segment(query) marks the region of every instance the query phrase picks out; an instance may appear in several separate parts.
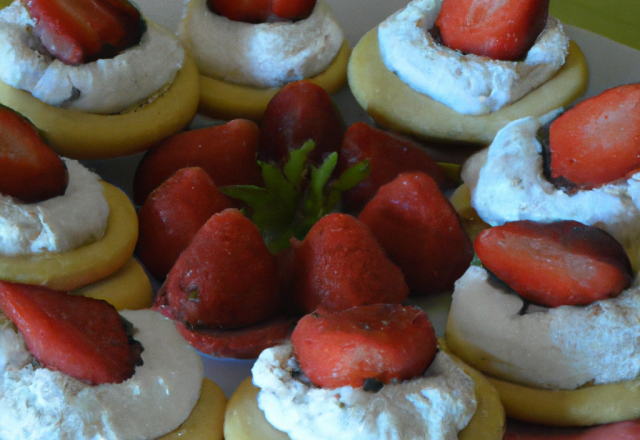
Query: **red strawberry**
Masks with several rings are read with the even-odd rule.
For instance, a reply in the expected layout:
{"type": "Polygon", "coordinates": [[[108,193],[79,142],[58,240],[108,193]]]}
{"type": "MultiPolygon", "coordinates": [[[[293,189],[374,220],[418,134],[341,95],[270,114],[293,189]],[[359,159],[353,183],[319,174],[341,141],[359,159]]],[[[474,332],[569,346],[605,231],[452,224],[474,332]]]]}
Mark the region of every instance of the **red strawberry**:
{"type": "Polygon", "coordinates": [[[92,384],[115,383],[123,382],[134,374],[136,365],[141,365],[140,353],[142,348],[139,343],[130,341],[120,316],[114,307],[103,301],[80,296],[71,295],[39,286],[16,284],[0,281],[0,308],[16,326],[24,338],[30,351],[38,362],[45,367],[58,371],[82,381],[92,384]]]}
{"type": "Polygon", "coordinates": [[[307,18],[312,12],[316,4],[316,0],[208,0],[207,3],[210,9],[216,13],[232,20],[253,23],[260,23],[268,21],[285,20],[295,20],[307,18]]]}
{"type": "Polygon", "coordinates": [[[134,177],[133,188],[133,197],[136,204],[141,205],[150,193],[180,168],[198,166],[205,170],[213,179],[217,186],[234,185],[262,185],[261,169],[256,161],[259,135],[259,127],[251,121],[239,119],[221,125],[184,132],[171,136],[148,150],[139,164],[134,177]]]}
{"type": "Polygon", "coordinates": [[[375,304],[361,307],[356,307],[337,313],[305,315],[298,323],[291,338],[295,354],[303,371],[315,385],[329,389],[344,386],[360,387],[370,378],[386,384],[395,379],[400,381],[410,379],[422,373],[431,363],[437,351],[437,337],[427,316],[421,309],[393,304],[375,304]]]}
{"type": "Polygon", "coordinates": [[[518,60],[524,57],[546,25],[549,7],[549,0],[506,0],[498,1],[476,0],[444,0],[435,25],[438,29],[444,44],[450,48],[498,60],[518,60]]]}
{"type": "Polygon", "coordinates": [[[589,188],[598,186],[621,178],[640,167],[640,84],[631,84],[610,89],[595,97],[583,101],[559,117],[551,124],[549,136],[551,179],[563,178],[581,187],[589,188]]]}
{"type": "Polygon", "coordinates": [[[182,251],[186,248],[199,229],[213,214],[232,207],[230,200],[220,192],[210,176],[198,166],[180,169],[155,190],[146,200],[138,212],[139,226],[139,234],[136,249],[138,255],[151,274],[160,279],[164,279],[182,251]]]}
{"type": "Polygon", "coordinates": [[[294,242],[295,254],[293,277],[293,298],[302,312],[312,312],[320,307],[328,311],[338,311],[357,306],[379,303],[400,303],[407,297],[409,290],[400,269],[389,260],[369,230],[355,218],[349,215],[335,213],[321,218],[312,228],[302,242],[294,242]]]}
{"type": "Polygon", "coordinates": [[[260,134],[260,144],[258,156],[261,160],[268,162],[282,163],[287,159],[288,153],[301,147],[307,140],[312,139],[315,143],[315,148],[309,155],[310,165],[319,166],[329,154],[339,150],[345,130],[345,125],[335,105],[328,94],[323,88],[308,81],[303,80],[290,83],[285,86],[271,99],[263,116],[260,134]]]}
{"type": "Polygon", "coordinates": [[[529,221],[517,221],[483,231],[475,240],[475,250],[483,265],[527,300],[549,307],[557,307],[563,305],[581,305],[616,296],[630,284],[632,273],[630,261],[622,246],[612,237],[601,229],[572,221],[560,221],[552,223],[540,223],[529,221]]]}
{"type": "Polygon", "coordinates": [[[27,0],[26,4],[32,17],[36,20],[34,31],[49,52],[64,63],[74,65],[88,62],[101,58],[111,58],[121,51],[138,43],[144,31],[144,24],[138,10],[126,0],[27,0]]]}
{"type": "Polygon", "coordinates": [[[413,294],[426,294],[440,291],[452,287],[454,282],[465,272],[473,258],[473,246],[460,221],[455,210],[432,179],[424,173],[401,173],[396,179],[380,188],[377,194],[364,208],[358,218],[369,228],[390,257],[401,269],[413,294]]]}
{"type": "Polygon", "coordinates": [[[228,209],[212,216],[198,232],[189,245],[180,256],[168,275],[163,288],[156,298],[154,308],[193,328],[236,328],[257,324],[273,317],[281,307],[282,299],[275,260],[264,243],[258,230],[252,222],[235,209],[228,209]]]}
{"type": "Polygon", "coordinates": [[[640,438],[640,420],[633,420],[608,424],[586,429],[581,432],[553,433],[523,433],[509,432],[505,433],[503,440],[634,440],[640,438]]]}
{"type": "Polygon", "coordinates": [[[401,172],[412,171],[419,171],[430,175],[440,187],[453,185],[439,165],[424,150],[419,144],[401,136],[371,126],[362,122],[357,122],[349,127],[344,136],[339,156],[339,167],[342,171],[366,159],[370,159],[370,176],[351,190],[343,192],[343,199],[349,208],[358,211],[375,195],[379,187],[391,181],[401,172]]]}
{"type": "Polygon", "coordinates": [[[16,198],[23,202],[32,203],[41,201],[64,194],[68,183],[68,176],[65,164],[57,154],[42,140],[34,127],[25,119],[10,109],[0,106],[0,193],[16,198]]]}

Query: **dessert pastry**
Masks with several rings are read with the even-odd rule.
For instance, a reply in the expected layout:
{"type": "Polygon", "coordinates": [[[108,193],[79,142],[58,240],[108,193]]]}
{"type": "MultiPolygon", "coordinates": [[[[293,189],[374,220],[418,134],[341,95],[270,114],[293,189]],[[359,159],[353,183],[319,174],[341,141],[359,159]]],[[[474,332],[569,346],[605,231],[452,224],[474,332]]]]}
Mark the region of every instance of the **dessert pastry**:
{"type": "Polygon", "coordinates": [[[238,117],[259,121],[270,100],[283,85],[296,80],[307,79],[322,87],[330,93],[334,93],[346,84],[346,68],[350,50],[342,31],[327,4],[322,0],[315,2],[288,2],[293,6],[301,6],[308,17],[296,20],[300,15],[284,13],[278,16],[274,6],[270,9],[261,10],[260,2],[246,2],[242,5],[233,1],[189,0],[178,29],[178,35],[187,49],[193,54],[200,73],[200,99],[199,112],[216,119],[230,120],[238,117]]]}
{"type": "Polygon", "coordinates": [[[527,116],[542,116],[551,110],[570,103],[584,91],[587,81],[587,65],[580,49],[563,34],[561,25],[552,17],[546,18],[546,27],[537,38],[536,42],[522,59],[511,61],[495,60],[483,55],[470,54],[451,49],[439,42],[434,24],[444,2],[440,0],[414,0],[365,35],[354,49],[349,64],[349,84],[354,95],[360,104],[378,124],[386,128],[423,138],[489,144],[497,132],[509,122],[527,116]]]}
{"type": "Polygon", "coordinates": [[[187,125],[195,114],[198,100],[197,71],[192,59],[185,53],[178,40],[167,31],[151,22],[145,21],[133,7],[126,2],[106,5],[101,3],[99,14],[87,15],[82,2],[74,4],[73,12],[65,11],[59,4],[33,0],[28,2],[15,1],[0,12],[0,103],[21,113],[40,129],[48,143],[61,155],[78,159],[99,159],[126,155],[143,150],[187,125]],[[77,25],[75,19],[90,23],[90,30],[77,25]],[[122,34],[125,44],[113,39],[122,34]],[[58,29],[51,26],[54,22],[59,24],[58,29]],[[71,47],[66,53],[61,50],[66,47],[71,47]]]}
{"type": "Polygon", "coordinates": [[[252,376],[242,383],[230,400],[225,417],[224,435],[227,440],[270,439],[345,439],[376,438],[394,439],[417,438],[440,439],[448,438],[501,439],[504,431],[504,413],[495,392],[481,375],[441,350],[436,355],[436,337],[425,314],[417,309],[398,305],[370,305],[330,314],[314,314],[305,316],[295,329],[290,343],[265,350],[253,367],[252,376]],[[377,362],[365,362],[362,357],[381,360],[377,362]]]}
{"type": "Polygon", "coordinates": [[[598,228],[571,221],[548,223],[518,221],[488,229],[478,236],[474,244],[482,266],[472,265],[456,283],[445,336],[449,349],[463,360],[483,372],[499,392],[508,417],[544,425],[583,426],[636,419],[640,416],[636,403],[638,396],[638,361],[636,357],[640,315],[638,281],[633,281],[630,263],[622,247],[610,235],[598,228]]]}
{"type": "Polygon", "coordinates": [[[158,313],[148,310],[118,312],[103,301],[69,295],[41,287],[0,282],[0,307],[6,314],[0,313],[0,403],[3,409],[0,415],[0,435],[4,438],[39,439],[88,438],[120,439],[124,438],[153,439],[172,439],[176,438],[222,440],[222,423],[226,400],[219,386],[204,378],[202,364],[198,355],[178,334],[172,324],[158,313]]]}

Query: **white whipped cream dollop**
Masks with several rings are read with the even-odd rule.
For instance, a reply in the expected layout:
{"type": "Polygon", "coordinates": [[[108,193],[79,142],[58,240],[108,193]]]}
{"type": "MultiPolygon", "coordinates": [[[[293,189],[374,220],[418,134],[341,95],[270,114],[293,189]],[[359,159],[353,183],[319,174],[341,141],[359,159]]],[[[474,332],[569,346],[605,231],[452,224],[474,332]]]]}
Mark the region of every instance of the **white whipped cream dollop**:
{"type": "Polygon", "coordinates": [[[473,265],[456,283],[448,323],[466,343],[480,350],[488,368],[485,372],[515,382],[542,388],[571,390],[589,383],[598,385],[637,379],[640,374],[640,286],[638,282],[615,298],[595,302],[586,306],[561,306],[556,308],[530,307],[527,313],[520,314],[524,304],[521,297],[491,282],[487,270],[473,265]]]}
{"type": "Polygon", "coordinates": [[[234,21],[209,11],[205,0],[190,0],[178,29],[178,34],[186,48],[192,53],[200,71],[204,75],[228,82],[261,88],[280,87],[290,82],[313,77],[327,69],[337,54],[344,40],[344,34],[329,7],[323,0],[318,1],[314,10],[308,18],[294,22],[289,21],[254,24],[234,21]]]}
{"type": "Polygon", "coordinates": [[[0,439],[42,440],[115,440],[128,439],[151,440],[173,431],[187,418],[198,400],[203,377],[203,369],[200,357],[179,334],[172,322],[153,310],[120,312],[137,329],[133,336],[145,347],[142,356],[144,365],[136,367],[134,376],[119,384],[88,385],[61,373],[35,365],[23,339],[10,324],[0,322],[0,427],[0,439]]]}
{"type": "Polygon", "coordinates": [[[640,234],[640,172],[630,177],[589,190],[582,190],[569,194],[558,188],[545,178],[543,169],[542,146],[536,138],[536,134],[542,122],[536,118],[528,117],[510,123],[499,132],[487,151],[479,153],[468,161],[463,170],[462,179],[469,185],[472,206],[483,220],[493,226],[519,220],[530,220],[544,222],[560,220],[573,220],[605,230],[618,240],[626,249],[635,265],[640,261],[637,245],[640,234]]]}
{"type": "Polygon", "coordinates": [[[171,83],[184,61],[184,50],[176,37],[154,23],[147,21],[147,29],[138,45],[131,47],[113,58],[100,60],[76,66],[69,66],[48,55],[32,32],[35,23],[21,1],[15,0],[12,4],[0,11],[0,80],[12,87],[30,92],[36,98],[47,104],[89,113],[104,114],[118,113],[147,102],[171,83]]]}
{"type": "Polygon", "coordinates": [[[323,389],[311,385],[301,371],[290,343],[264,350],[252,369],[253,383],[259,388],[258,405],[271,425],[287,433],[292,440],[334,439],[339,440],[409,440],[413,439],[430,440],[456,440],[458,432],[466,426],[476,409],[475,386],[473,380],[462,371],[446,353],[440,351],[431,365],[423,375],[407,381],[385,385],[377,393],[347,386],[334,389],[323,389]]]}
{"type": "Polygon", "coordinates": [[[103,193],[103,188],[99,176],[85,168],[75,160],[64,159],[69,175],[69,181],[65,194],[37,203],[21,203],[8,196],[0,195],[0,254],[11,255],[39,253],[44,251],[57,252],[64,252],[100,239],[106,230],[109,213],[109,206],[103,193]]]}
{"type": "Polygon", "coordinates": [[[568,52],[569,40],[564,33],[561,25],[554,17],[549,17],[545,28],[522,61],[501,61],[453,50],[435,41],[429,32],[433,28],[443,0],[413,0],[404,8],[395,13],[378,26],[378,35],[380,51],[386,67],[417,92],[424,94],[462,114],[476,115],[488,114],[516,101],[551,78],[562,66],[568,52]]]}

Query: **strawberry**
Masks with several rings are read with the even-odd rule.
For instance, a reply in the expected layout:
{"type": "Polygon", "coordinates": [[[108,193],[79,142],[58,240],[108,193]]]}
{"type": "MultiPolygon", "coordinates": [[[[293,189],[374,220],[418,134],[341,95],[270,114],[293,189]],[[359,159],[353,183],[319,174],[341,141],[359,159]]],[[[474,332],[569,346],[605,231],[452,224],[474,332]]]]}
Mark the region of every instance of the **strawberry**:
{"type": "Polygon", "coordinates": [[[205,170],[213,179],[217,186],[234,185],[262,185],[261,170],[256,161],[259,135],[259,127],[251,121],[239,119],[220,125],[184,132],[169,137],[147,151],[137,168],[133,184],[133,197],[136,204],[141,205],[149,194],[171,175],[181,168],[197,166],[205,170]]]}
{"type": "Polygon", "coordinates": [[[321,87],[305,80],[290,83],[283,87],[270,101],[263,116],[260,132],[260,144],[258,156],[260,160],[280,164],[286,160],[289,153],[302,147],[304,143],[310,139],[314,141],[315,147],[309,156],[309,163],[314,166],[319,166],[330,153],[339,151],[346,127],[338,110],[328,93],[321,87]]]}
{"type": "Polygon", "coordinates": [[[68,176],[65,164],[62,160],[41,138],[33,125],[14,111],[5,107],[0,106],[0,170],[0,193],[16,198],[25,203],[32,203],[41,201],[64,194],[68,184],[68,176]]]}
{"type": "Polygon", "coordinates": [[[92,61],[101,58],[111,58],[123,50],[138,43],[144,31],[144,24],[138,10],[126,0],[25,0],[30,13],[36,22],[34,31],[49,52],[65,64],[75,65],[92,61]]]}
{"type": "Polygon", "coordinates": [[[350,309],[334,313],[309,314],[300,319],[291,337],[295,355],[303,371],[314,385],[329,389],[344,386],[360,387],[369,379],[373,379],[387,385],[391,380],[403,381],[421,374],[431,363],[437,351],[437,341],[435,333],[427,315],[420,309],[412,307],[404,307],[398,304],[375,304],[350,309]]]}
{"type": "Polygon", "coordinates": [[[557,118],[550,126],[549,135],[550,169],[551,179],[565,179],[581,188],[592,188],[624,177],[640,167],[640,84],[630,84],[607,90],[599,95],[583,101],[557,118]]]}
{"type": "Polygon", "coordinates": [[[168,275],[163,288],[156,298],[154,308],[192,328],[238,328],[260,323],[274,316],[281,307],[282,297],[275,260],[264,243],[257,228],[237,209],[227,209],[211,217],[202,227],[178,259],[168,275]]]}
{"type": "Polygon", "coordinates": [[[401,136],[371,126],[362,122],[357,122],[350,126],[345,133],[339,155],[339,169],[345,169],[369,158],[371,171],[369,177],[350,190],[343,193],[343,200],[350,209],[358,211],[375,195],[379,187],[393,180],[399,173],[409,171],[419,171],[430,175],[440,187],[449,187],[454,186],[443,170],[419,144],[401,136]]]}
{"type": "Polygon", "coordinates": [[[89,384],[119,383],[134,375],[136,365],[142,365],[140,355],[142,348],[140,344],[130,339],[120,316],[114,307],[104,301],[73,295],[39,286],[16,284],[0,281],[0,308],[16,326],[24,338],[30,351],[36,360],[44,367],[55,370],[89,384]]]}
{"type": "Polygon", "coordinates": [[[460,221],[454,208],[442,193],[433,179],[423,173],[400,173],[396,179],[381,187],[376,195],[364,208],[358,217],[371,231],[392,260],[400,267],[413,294],[427,294],[441,291],[452,287],[454,282],[465,272],[473,258],[473,246],[460,221]]]}
{"type": "Polygon", "coordinates": [[[575,430],[569,430],[565,433],[525,433],[509,432],[505,433],[503,440],[634,440],[640,438],[640,420],[626,421],[620,422],[589,428],[581,432],[575,432],[575,430]]]}
{"type": "Polygon", "coordinates": [[[316,0],[208,0],[207,4],[210,10],[231,20],[252,23],[261,23],[269,21],[288,20],[297,20],[307,18],[312,12],[316,4],[316,0]]]}
{"type": "Polygon", "coordinates": [[[151,193],[138,212],[139,233],[136,251],[140,259],[151,274],[160,279],[164,279],[182,251],[186,248],[199,229],[213,214],[232,207],[230,200],[220,192],[210,176],[198,166],[179,170],[151,193]]]}
{"type": "Polygon", "coordinates": [[[565,305],[581,305],[616,296],[630,285],[632,277],[632,271],[629,259],[623,248],[616,240],[603,230],[574,221],[561,221],[550,223],[539,223],[531,221],[516,221],[485,230],[476,239],[474,244],[477,255],[485,268],[493,273],[528,301],[550,307],[565,305]]]}
{"type": "Polygon", "coordinates": [[[485,56],[497,60],[508,60],[513,61],[523,59],[545,26],[547,21],[549,6],[549,0],[503,0],[499,1],[477,0],[444,0],[435,24],[444,45],[452,49],[481,56],[485,56]]]}
{"type": "Polygon", "coordinates": [[[357,306],[379,303],[400,303],[407,297],[409,290],[400,269],[390,261],[370,231],[359,221],[350,215],[335,213],[321,218],[311,229],[302,242],[294,241],[295,258],[293,276],[293,296],[300,310],[307,313],[312,312],[320,307],[329,311],[338,311],[357,306]]]}

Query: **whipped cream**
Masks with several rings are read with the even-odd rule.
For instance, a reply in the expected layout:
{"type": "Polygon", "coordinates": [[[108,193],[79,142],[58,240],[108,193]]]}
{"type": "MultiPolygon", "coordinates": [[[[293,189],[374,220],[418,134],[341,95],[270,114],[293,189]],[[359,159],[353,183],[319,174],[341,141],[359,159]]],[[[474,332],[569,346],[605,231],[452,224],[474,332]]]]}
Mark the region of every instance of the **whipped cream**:
{"type": "Polygon", "coordinates": [[[378,26],[378,35],[380,51],[386,67],[417,92],[427,95],[460,113],[470,115],[481,115],[496,111],[516,101],[551,78],[561,68],[568,53],[569,39],[564,33],[561,25],[554,17],[549,17],[545,28],[522,61],[501,61],[453,50],[434,41],[429,31],[433,28],[443,0],[413,0],[406,7],[395,13],[378,26]]]}
{"type": "Polygon", "coordinates": [[[122,383],[91,386],[55,371],[39,367],[34,363],[23,339],[10,323],[0,321],[0,420],[0,439],[42,440],[85,440],[154,439],[176,429],[188,416],[198,400],[203,377],[203,368],[199,355],[181,337],[171,322],[158,313],[150,310],[120,312],[135,328],[134,338],[144,346],[142,357],[144,365],[137,367],[134,376],[122,383]]]}
{"type": "Polygon", "coordinates": [[[510,123],[499,132],[487,151],[479,153],[465,164],[461,178],[469,185],[472,206],[483,220],[493,226],[516,220],[530,220],[544,222],[560,220],[573,220],[598,227],[610,233],[625,247],[635,267],[640,259],[640,254],[637,243],[640,236],[640,173],[594,189],[578,191],[574,194],[567,194],[546,179],[543,173],[542,147],[536,138],[537,131],[543,122],[530,116],[510,123]]]}
{"type": "Polygon", "coordinates": [[[456,282],[449,319],[459,336],[468,344],[480,349],[488,367],[485,372],[511,381],[542,388],[571,390],[588,383],[605,384],[636,379],[640,374],[640,286],[638,282],[615,298],[595,302],[587,306],[562,306],[555,308],[530,306],[526,314],[520,314],[524,304],[522,298],[500,283],[491,282],[487,270],[472,265],[463,276],[456,282]]]}
{"type": "Polygon", "coordinates": [[[423,375],[404,382],[388,384],[377,392],[369,392],[348,386],[332,389],[323,389],[312,386],[301,371],[290,343],[264,350],[252,368],[253,382],[259,388],[258,405],[271,425],[287,433],[292,440],[334,439],[355,440],[409,440],[413,439],[430,440],[456,440],[458,432],[465,427],[473,415],[476,407],[474,381],[462,371],[447,354],[441,351],[423,375]]]}
{"type": "Polygon", "coordinates": [[[0,80],[12,87],[30,92],[33,96],[47,104],[80,111],[99,114],[109,114],[118,113],[144,103],[171,83],[184,61],[184,51],[177,38],[159,26],[147,21],[147,29],[139,44],[124,51],[112,59],[103,59],[77,66],[70,66],[48,56],[38,38],[31,33],[35,23],[20,0],[15,0],[12,4],[0,11],[0,80]]]}
{"type": "Polygon", "coordinates": [[[184,45],[193,55],[200,71],[203,75],[229,82],[261,88],[280,87],[290,82],[312,77],[326,70],[337,54],[344,40],[344,35],[335,17],[326,3],[322,0],[318,1],[312,14],[306,19],[295,22],[280,22],[253,24],[230,20],[210,11],[206,5],[206,0],[190,0],[178,29],[178,34],[184,45]]]}
{"type": "Polygon", "coordinates": [[[96,241],[102,237],[106,229],[109,213],[109,207],[103,193],[103,188],[99,176],[85,168],[75,160],[64,159],[69,175],[69,181],[65,194],[37,203],[21,203],[9,196],[0,195],[0,254],[12,255],[38,253],[43,251],[62,252],[96,241]]]}

